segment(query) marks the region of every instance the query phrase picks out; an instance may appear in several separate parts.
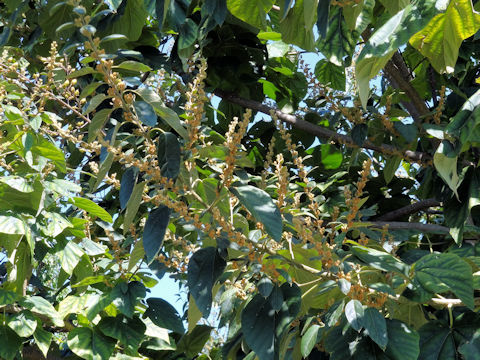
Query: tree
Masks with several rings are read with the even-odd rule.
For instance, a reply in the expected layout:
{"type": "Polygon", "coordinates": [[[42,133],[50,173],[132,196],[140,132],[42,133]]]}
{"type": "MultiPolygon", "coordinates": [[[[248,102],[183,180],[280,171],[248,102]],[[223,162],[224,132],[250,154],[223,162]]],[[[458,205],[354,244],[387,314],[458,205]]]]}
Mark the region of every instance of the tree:
{"type": "Polygon", "coordinates": [[[480,15],[477,1],[330,0],[262,1],[232,0],[107,0],[29,1],[7,0],[0,4],[1,23],[0,96],[0,329],[0,358],[167,359],[476,359],[480,347],[479,282],[480,191],[479,48],[480,15]],[[188,305],[183,315],[163,299],[147,295],[163,276],[173,276],[188,293],[188,305]],[[311,52],[323,55],[315,64],[304,57],[311,52]]]}

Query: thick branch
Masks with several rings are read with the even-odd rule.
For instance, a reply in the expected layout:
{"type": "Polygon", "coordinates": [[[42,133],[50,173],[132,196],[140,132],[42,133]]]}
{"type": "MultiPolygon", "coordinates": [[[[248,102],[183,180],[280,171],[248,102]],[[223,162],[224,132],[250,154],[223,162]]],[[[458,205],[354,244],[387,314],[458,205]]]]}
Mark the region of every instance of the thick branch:
{"type": "MultiPolygon", "coordinates": [[[[229,102],[243,107],[258,111],[269,115],[272,110],[274,111],[276,116],[282,121],[291,125],[296,128],[312,134],[320,138],[330,140],[353,147],[358,147],[350,136],[344,135],[318,125],[310,123],[304,120],[299,116],[284,113],[277,109],[272,108],[267,105],[261,103],[253,100],[242,98],[234,94],[225,92],[217,89],[214,94],[229,102]]],[[[396,147],[386,144],[376,145],[367,140],[362,146],[363,148],[373,150],[381,153],[390,155],[400,153],[396,147]]],[[[431,158],[430,154],[416,151],[407,150],[403,152],[403,158],[416,162],[428,162],[431,158]]]]}
{"type": "Polygon", "coordinates": [[[398,51],[394,53],[392,58],[386,65],[384,69],[384,74],[394,88],[401,90],[405,93],[409,100],[401,102],[415,121],[418,122],[430,112],[425,103],[424,99],[422,99],[414,87],[410,84],[410,73],[400,53],[398,51]]]}
{"type": "Polygon", "coordinates": [[[432,199],[427,199],[417,202],[387,213],[377,218],[376,220],[381,221],[387,221],[391,220],[407,215],[412,214],[431,207],[440,206],[441,203],[435,199],[431,198],[432,199]]]}
{"type": "Polygon", "coordinates": [[[388,230],[415,230],[427,233],[449,233],[449,228],[444,226],[433,224],[427,224],[415,222],[401,222],[379,221],[366,221],[366,226],[377,228],[382,228],[388,225],[388,230]]]}

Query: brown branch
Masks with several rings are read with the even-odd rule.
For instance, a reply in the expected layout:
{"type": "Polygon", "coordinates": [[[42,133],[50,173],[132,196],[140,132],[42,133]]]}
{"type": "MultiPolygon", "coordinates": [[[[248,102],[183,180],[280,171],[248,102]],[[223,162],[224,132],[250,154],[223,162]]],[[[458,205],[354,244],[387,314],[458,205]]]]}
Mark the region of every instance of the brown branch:
{"type": "Polygon", "coordinates": [[[431,224],[427,224],[415,222],[401,222],[379,221],[366,221],[365,226],[369,227],[380,228],[380,229],[388,225],[388,230],[415,230],[427,233],[449,233],[450,229],[447,227],[441,225],[431,224]]]}
{"type": "Polygon", "coordinates": [[[385,76],[389,81],[393,87],[402,91],[405,93],[409,100],[410,101],[401,101],[402,105],[404,106],[415,121],[418,122],[424,117],[429,115],[430,112],[425,103],[424,99],[422,99],[414,87],[410,84],[411,74],[400,53],[397,51],[387,63],[384,68],[384,72],[385,76]]]}
{"type": "Polygon", "coordinates": [[[381,221],[387,221],[395,219],[405,215],[407,215],[418,212],[425,209],[432,207],[440,206],[441,203],[435,199],[431,198],[430,199],[426,199],[406,206],[387,213],[375,219],[381,221]]]}
{"type": "MultiPolygon", "coordinates": [[[[269,106],[253,100],[242,98],[234,94],[217,89],[214,93],[221,98],[231,103],[235,104],[270,115],[270,112],[273,110],[278,119],[294,127],[319,137],[323,139],[332,140],[338,143],[353,147],[358,147],[350,136],[344,135],[318,125],[313,124],[304,120],[299,116],[284,113],[277,109],[269,107],[269,106]]],[[[376,145],[367,140],[363,143],[362,148],[373,150],[383,154],[393,155],[397,154],[401,151],[394,146],[386,144],[376,145]]],[[[427,162],[431,160],[431,156],[426,153],[409,150],[405,150],[402,155],[406,159],[416,162],[427,162]]]]}

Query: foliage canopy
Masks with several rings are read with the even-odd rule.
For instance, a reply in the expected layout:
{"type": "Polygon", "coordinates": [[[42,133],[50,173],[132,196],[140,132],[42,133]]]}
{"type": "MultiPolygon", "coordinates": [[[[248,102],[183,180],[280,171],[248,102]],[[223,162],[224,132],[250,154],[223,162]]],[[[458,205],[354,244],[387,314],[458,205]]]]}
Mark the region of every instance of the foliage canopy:
{"type": "Polygon", "coordinates": [[[480,284],[480,150],[480,62],[480,2],[468,0],[286,0],[67,0],[4,0],[0,5],[0,317],[0,358],[183,359],[478,359],[480,336],[479,298],[480,284]],[[189,298],[183,314],[166,301],[148,294],[163,276],[175,277],[189,298]],[[309,53],[322,54],[314,63],[309,53]]]}

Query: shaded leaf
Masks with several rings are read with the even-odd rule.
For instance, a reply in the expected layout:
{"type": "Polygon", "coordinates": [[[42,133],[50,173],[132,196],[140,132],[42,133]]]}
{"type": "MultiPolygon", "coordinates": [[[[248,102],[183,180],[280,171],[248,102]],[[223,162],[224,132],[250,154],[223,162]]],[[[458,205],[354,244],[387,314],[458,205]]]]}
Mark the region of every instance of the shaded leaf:
{"type": "Polygon", "coordinates": [[[154,324],[162,328],[168,329],[173,331],[179,334],[183,334],[185,331],[182,321],[176,309],[170,304],[166,301],[162,299],[158,298],[148,298],[147,301],[148,307],[145,312],[144,317],[148,317],[154,324]]]}
{"type": "Polygon", "coordinates": [[[147,261],[147,265],[151,263],[159,253],[162,246],[166,230],[169,223],[171,210],[163,205],[151,211],[149,215],[145,224],[143,235],[143,245],[147,261]]]}

